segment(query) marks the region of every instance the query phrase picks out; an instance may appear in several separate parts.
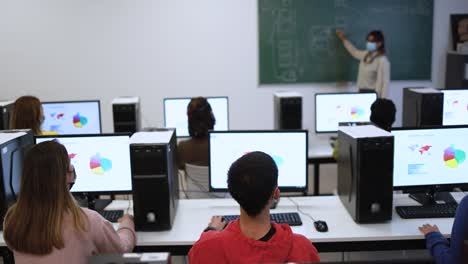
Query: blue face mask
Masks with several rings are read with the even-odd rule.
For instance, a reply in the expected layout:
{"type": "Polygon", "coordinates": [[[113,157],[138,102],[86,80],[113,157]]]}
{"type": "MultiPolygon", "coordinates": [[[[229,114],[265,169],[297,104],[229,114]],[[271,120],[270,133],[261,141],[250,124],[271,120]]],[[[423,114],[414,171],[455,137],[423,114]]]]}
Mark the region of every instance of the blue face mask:
{"type": "Polygon", "coordinates": [[[369,52],[373,52],[377,50],[377,43],[373,42],[367,42],[366,47],[366,48],[369,52]]]}

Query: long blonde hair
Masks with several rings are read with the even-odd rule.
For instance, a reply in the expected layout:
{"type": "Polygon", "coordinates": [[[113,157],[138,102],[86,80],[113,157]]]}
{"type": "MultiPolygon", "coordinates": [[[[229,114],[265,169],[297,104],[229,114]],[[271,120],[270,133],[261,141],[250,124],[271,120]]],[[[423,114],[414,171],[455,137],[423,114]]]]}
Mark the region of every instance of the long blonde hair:
{"type": "Polygon", "coordinates": [[[22,96],[15,101],[10,122],[11,129],[32,129],[35,135],[40,135],[41,131],[40,127],[43,119],[42,106],[41,102],[37,97],[31,96],[22,96]]]}
{"type": "Polygon", "coordinates": [[[66,148],[56,141],[45,141],[33,147],[26,155],[23,162],[23,169],[21,181],[21,188],[18,200],[8,211],[5,217],[3,236],[6,242],[13,250],[29,254],[44,255],[51,253],[54,248],[59,249],[64,248],[62,229],[64,216],[68,212],[73,219],[74,227],[77,232],[82,232],[86,230],[87,220],[86,216],[78,206],[69,191],[66,176],[70,163],[66,148]]]}

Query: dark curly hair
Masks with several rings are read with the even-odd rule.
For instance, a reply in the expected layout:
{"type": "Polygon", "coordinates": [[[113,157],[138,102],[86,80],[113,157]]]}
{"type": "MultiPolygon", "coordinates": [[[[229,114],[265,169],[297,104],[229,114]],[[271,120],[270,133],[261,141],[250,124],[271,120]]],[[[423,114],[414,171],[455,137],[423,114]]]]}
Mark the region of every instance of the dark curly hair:
{"type": "Polygon", "coordinates": [[[265,153],[256,151],[258,152],[251,152],[241,157],[232,164],[228,172],[228,189],[233,198],[238,202],[241,207],[249,216],[254,217],[258,215],[267,205],[278,184],[278,169],[276,164],[272,157],[265,153]]]}
{"type": "Polygon", "coordinates": [[[206,98],[202,97],[195,97],[197,98],[192,98],[190,102],[187,107],[188,124],[189,136],[196,138],[202,138],[208,136],[208,131],[213,129],[216,121],[211,107],[206,98]]]}
{"type": "Polygon", "coordinates": [[[370,121],[379,127],[385,130],[390,131],[393,123],[395,122],[396,108],[394,102],[388,99],[378,98],[371,106],[371,112],[370,121]]]}

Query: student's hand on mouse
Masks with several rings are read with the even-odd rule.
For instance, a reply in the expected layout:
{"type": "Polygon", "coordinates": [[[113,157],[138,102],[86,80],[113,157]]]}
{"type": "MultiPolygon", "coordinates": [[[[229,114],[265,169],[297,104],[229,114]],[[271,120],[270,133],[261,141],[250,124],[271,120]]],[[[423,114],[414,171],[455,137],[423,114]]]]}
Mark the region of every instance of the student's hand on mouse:
{"type": "Polygon", "coordinates": [[[221,216],[213,216],[208,226],[212,227],[219,231],[221,231],[223,230],[227,223],[225,222],[221,216]]]}
{"type": "Polygon", "coordinates": [[[125,220],[129,220],[133,222],[134,220],[133,216],[129,214],[126,214],[124,215],[120,218],[118,220],[119,223],[123,222],[125,220]]]}
{"type": "Polygon", "coordinates": [[[420,232],[424,234],[425,235],[426,235],[433,232],[440,232],[437,226],[437,225],[424,224],[423,226],[419,227],[420,232]]]}
{"type": "Polygon", "coordinates": [[[340,29],[337,29],[336,32],[337,37],[342,41],[346,40],[346,35],[344,31],[340,29]]]}

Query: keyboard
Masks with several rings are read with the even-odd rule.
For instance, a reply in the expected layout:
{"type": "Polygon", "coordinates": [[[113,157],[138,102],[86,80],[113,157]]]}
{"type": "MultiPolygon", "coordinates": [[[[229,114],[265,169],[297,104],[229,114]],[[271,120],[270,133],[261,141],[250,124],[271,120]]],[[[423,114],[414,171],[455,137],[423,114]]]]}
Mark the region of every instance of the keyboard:
{"type": "Polygon", "coordinates": [[[110,222],[116,223],[118,219],[122,217],[124,215],[124,211],[122,210],[102,210],[104,211],[99,211],[99,212],[104,218],[110,222]]]}
{"type": "MultiPolygon", "coordinates": [[[[291,226],[298,226],[302,225],[302,222],[300,217],[298,213],[294,212],[290,212],[286,213],[274,213],[270,214],[270,220],[274,222],[280,224],[287,224],[291,226]]],[[[223,218],[228,223],[239,218],[239,215],[224,215],[223,218]]]]}
{"type": "Polygon", "coordinates": [[[402,218],[406,219],[417,218],[450,218],[455,216],[455,212],[458,204],[435,204],[437,205],[423,206],[397,206],[396,209],[397,214],[402,218]]]}

